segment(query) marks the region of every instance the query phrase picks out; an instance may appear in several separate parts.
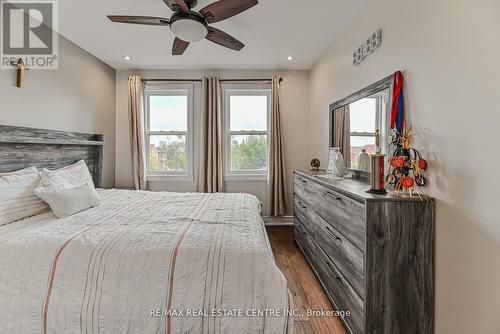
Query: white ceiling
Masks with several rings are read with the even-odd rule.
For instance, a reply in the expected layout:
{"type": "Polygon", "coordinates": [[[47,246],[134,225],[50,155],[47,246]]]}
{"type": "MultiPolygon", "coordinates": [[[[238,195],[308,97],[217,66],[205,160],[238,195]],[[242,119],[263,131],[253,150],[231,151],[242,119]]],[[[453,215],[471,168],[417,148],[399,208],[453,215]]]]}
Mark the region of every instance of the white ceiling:
{"type": "MultiPolygon", "coordinates": [[[[221,47],[206,40],[191,44],[183,56],[171,56],[171,50],[174,37],[169,27],[146,26],[111,23],[105,15],[144,15],[170,17],[172,13],[162,0],[60,0],[59,5],[59,31],[64,36],[113,67],[119,69],[309,69],[331,43],[335,37],[361,8],[367,0],[260,0],[259,4],[245,12],[213,25],[243,42],[246,46],[242,51],[237,52],[221,47]],[[126,54],[131,60],[126,62],[123,58],[126,54]],[[293,56],[293,61],[286,60],[289,55],[293,56]]],[[[199,0],[196,11],[216,0],[199,0]]]]}

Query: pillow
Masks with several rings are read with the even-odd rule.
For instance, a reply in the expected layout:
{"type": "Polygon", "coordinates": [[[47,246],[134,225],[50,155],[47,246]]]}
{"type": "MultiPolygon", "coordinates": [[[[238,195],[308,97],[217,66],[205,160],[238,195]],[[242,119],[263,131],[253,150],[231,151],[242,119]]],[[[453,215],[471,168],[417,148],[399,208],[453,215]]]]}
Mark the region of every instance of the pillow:
{"type": "Polygon", "coordinates": [[[35,195],[45,202],[50,206],[56,217],[61,218],[67,217],[87,209],[100,205],[101,201],[99,196],[96,191],[88,168],[83,160],[81,160],[74,164],[54,171],[43,169],[43,175],[38,185],[34,191],[35,195]]]}
{"type": "Polygon", "coordinates": [[[48,190],[55,191],[60,190],[64,190],[80,186],[84,184],[88,184],[94,187],[92,177],[84,160],[77,161],[77,163],[52,171],[44,169],[42,173],[42,178],[39,187],[42,186],[48,190]]]}
{"type": "Polygon", "coordinates": [[[42,200],[48,204],[57,218],[65,218],[77,213],[99,205],[101,204],[101,200],[94,187],[88,184],[85,184],[80,186],[63,190],[53,191],[37,191],[36,193],[42,200]]]}
{"type": "Polygon", "coordinates": [[[47,205],[34,195],[34,190],[40,181],[40,176],[35,166],[17,171],[8,173],[0,173],[0,226],[22,219],[48,211],[47,205]]]}

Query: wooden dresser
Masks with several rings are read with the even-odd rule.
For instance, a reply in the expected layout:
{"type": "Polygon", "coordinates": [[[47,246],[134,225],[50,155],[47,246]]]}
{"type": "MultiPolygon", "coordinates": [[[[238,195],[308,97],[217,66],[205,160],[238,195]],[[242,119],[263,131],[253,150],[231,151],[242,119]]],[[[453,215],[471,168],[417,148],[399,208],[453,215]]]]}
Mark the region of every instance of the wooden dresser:
{"type": "Polygon", "coordinates": [[[350,311],[350,316],[342,319],[350,333],[389,333],[422,334],[433,333],[434,315],[434,199],[400,198],[368,194],[369,184],[352,179],[334,180],[322,177],[325,172],[294,171],[294,233],[295,241],[305,255],[335,308],[344,311],[350,311]]]}

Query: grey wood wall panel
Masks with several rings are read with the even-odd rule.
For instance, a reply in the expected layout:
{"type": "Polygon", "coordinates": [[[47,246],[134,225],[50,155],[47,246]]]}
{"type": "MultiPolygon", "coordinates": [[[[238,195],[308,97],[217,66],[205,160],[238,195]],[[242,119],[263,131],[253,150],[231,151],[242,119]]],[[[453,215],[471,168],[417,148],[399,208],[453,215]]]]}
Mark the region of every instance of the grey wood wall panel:
{"type": "Polygon", "coordinates": [[[9,172],[32,166],[36,166],[40,169],[44,168],[51,169],[57,169],[74,163],[80,160],[84,160],[88,166],[93,178],[96,187],[101,187],[102,183],[103,139],[103,135],[93,134],[89,134],[20,127],[0,125],[0,172],[9,172]]]}
{"type": "Polygon", "coordinates": [[[349,310],[353,312],[353,317],[342,319],[350,333],[360,334],[365,333],[417,333],[428,334],[433,333],[434,313],[434,199],[427,197],[396,197],[361,193],[370,186],[363,182],[352,180],[329,180],[318,177],[323,172],[294,171],[294,208],[296,241],[311,265],[335,307],[340,310],[349,310]],[[363,221],[363,243],[361,249],[355,244],[357,231],[353,227],[363,221]],[[324,196],[326,188],[334,196],[324,196]]]}

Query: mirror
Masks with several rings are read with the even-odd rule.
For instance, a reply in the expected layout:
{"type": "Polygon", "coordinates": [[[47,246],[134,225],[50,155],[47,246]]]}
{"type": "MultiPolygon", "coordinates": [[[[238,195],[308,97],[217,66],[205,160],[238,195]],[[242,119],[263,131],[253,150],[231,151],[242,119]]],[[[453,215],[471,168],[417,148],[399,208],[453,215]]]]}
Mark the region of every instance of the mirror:
{"type": "Polygon", "coordinates": [[[346,98],[336,102],[330,106],[330,147],[339,147],[344,159],[345,167],[350,170],[366,173],[370,173],[371,169],[371,163],[370,154],[376,153],[376,131],[380,131],[380,144],[382,149],[382,153],[388,154],[388,139],[390,124],[390,106],[393,77],[392,75],[355,93],[346,98]]]}

